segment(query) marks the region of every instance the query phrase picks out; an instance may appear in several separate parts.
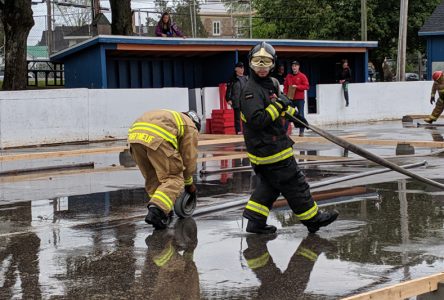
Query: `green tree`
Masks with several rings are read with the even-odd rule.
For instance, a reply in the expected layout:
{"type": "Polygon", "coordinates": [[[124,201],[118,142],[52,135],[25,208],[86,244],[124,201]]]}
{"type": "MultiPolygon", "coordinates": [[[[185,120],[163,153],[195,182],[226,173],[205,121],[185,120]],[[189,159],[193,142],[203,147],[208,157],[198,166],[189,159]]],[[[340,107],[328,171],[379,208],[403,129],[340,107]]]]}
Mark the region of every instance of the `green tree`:
{"type": "MultiPolygon", "coordinates": [[[[257,0],[253,2],[256,13],[254,25],[254,36],[264,38],[322,39],[341,40],[360,40],[360,1],[328,0],[277,0],[273,1],[263,0],[257,0]]],[[[378,48],[370,52],[370,58],[382,74],[381,66],[384,57],[395,58],[397,49],[400,0],[367,0],[368,32],[368,39],[378,41],[378,48]]],[[[418,38],[418,31],[425,21],[442,0],[409,0],[409,7],[407,50],[410,55],[419,51],[423,53],[425,48],[425,40],[418,38]]]]}
{"type": "Polygon", "coordinates": [[[207,33],[201,20],[198,16],[200,9],[199,2],[195,0],[181,0],[183,1],[178,1],[175,7],[173,7],[173,17],[175,22],[181,29],[185,35],[190,36],[192,35],[192,29],[191,24],[192,20],[190,10],[194,14],[195,9],[197,17],[196,22],[197,28],[196,32],[197,36],[195,37],[207,37],[207,33]]]}

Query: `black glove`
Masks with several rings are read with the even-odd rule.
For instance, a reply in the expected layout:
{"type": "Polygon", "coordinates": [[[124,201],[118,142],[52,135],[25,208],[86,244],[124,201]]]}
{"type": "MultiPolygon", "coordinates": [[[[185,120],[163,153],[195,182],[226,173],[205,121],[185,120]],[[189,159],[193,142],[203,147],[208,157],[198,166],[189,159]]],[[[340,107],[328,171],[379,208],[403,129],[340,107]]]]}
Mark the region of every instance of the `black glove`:
{"type": "Polygon", "coordinates": [[[277,102],[282,105],[282,111],[286,111],[288,107],[289,106],[290,106],[292,102],[286,95],[282,94],[276,99],[276,103],[277,102]]]}
{"type": "MultiPolygon", "coordinates": [[[[300,115],[297,115],[296,118],[297,118],[301,121],[307,125],[309,125],[307,120],[305,119],[306,118],[300,115]]],[[[295,127],[298,128],[304,128],[309,129],[309,128],[305,126],[298,122],[293,122],[295,127]]]]}
{"type": "Polygon", "coordinates": [[[433,96],[431,96],[430,100],[430,104],[432,104],[433,105],[435,101],[435,97],[433,96]]]}

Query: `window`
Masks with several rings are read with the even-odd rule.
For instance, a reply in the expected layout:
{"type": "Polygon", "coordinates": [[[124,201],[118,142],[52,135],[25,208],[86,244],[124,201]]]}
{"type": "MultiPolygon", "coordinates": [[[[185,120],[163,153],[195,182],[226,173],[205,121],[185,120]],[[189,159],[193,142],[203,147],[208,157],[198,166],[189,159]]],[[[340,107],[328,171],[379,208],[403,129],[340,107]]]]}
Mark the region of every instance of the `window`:
{"type": "Polygon", "coordinates": [[[221,25],[220,21],[213,21],[213,36],[219,36],[221,35],[220,30],[220,23],[221,25]]]}

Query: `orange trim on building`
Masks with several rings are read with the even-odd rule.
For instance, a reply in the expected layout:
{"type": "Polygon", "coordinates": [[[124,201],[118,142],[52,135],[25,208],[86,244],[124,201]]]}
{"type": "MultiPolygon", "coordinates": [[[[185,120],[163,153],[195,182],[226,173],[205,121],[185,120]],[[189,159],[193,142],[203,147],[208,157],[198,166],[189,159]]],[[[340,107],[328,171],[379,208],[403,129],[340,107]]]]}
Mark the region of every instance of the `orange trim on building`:
{"type": "MultiPolygon", "coordinates": [[[[117,50],[128,51],[133,51],[156,52],[163,51],[170,52],[174,51],[191,52],[213,52],[238,51],[249,51],[252,46],[228,45],[151,45],[129,44],[117,44],[117,50]]],[[[367,49],[363,47],[304,47],[298,46],[294,47],[290,46],[275,46],[276,52],[283,52],[328,53],[365,53],[367,49]]]]}

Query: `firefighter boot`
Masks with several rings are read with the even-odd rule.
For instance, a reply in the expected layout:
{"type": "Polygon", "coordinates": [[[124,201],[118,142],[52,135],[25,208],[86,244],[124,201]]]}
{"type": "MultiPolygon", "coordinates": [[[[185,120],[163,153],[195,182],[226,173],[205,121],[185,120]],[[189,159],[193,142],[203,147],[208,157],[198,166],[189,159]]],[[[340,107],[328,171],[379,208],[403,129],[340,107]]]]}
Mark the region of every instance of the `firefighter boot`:
{"type": "Polygon", "coordinates": [[[267,225],[265,220],[263,221],[257,221],[249,220],[246,229],[246,231],[250,233],[263,234],[271,234],[275,233],[277,229],[275,226],[271,225],[267,225]]]}
{"type": "Polygon", "coordinates": [[[165,229],[171,221],[172,219],[172,211],[167,215],[160,209],[156,206],[155,205],[151,205],[149,206],[148,207],[148,213],[145,218],[145,222],[152,225],[156,229],[165,229]]]}
{"type": "Polygon", "coordinates": [[[439,118],[439,117],[442,113],[444,109],[444,102],[440,97],[436,103],[435,107],[430,116],[425,119],[424,118],[424,122],[431,124],[439,118]]]}
{"type": "Polygon", "coordinates": [[[260,267],[264,267],[264,262],[267,262],[270,256],[268,250],[267,243],[275,239],[278,235],[248,235],[246,239],[247,248],[244,250],[243,254],[246,260],[249,267],[253,269],[260,267]]]}
{"type": "Polygon", "coordinates": [[[302,221],[302,222],[307,228],[310,233],[314,233],[316,232],[322,227],[328,226],[330,224],[335,221],[339,214],[336,210],[332,210],[334,211],[321,212],[323,211],[318,212],[315,217],[311,219],[306,221],[302,221]]]}

